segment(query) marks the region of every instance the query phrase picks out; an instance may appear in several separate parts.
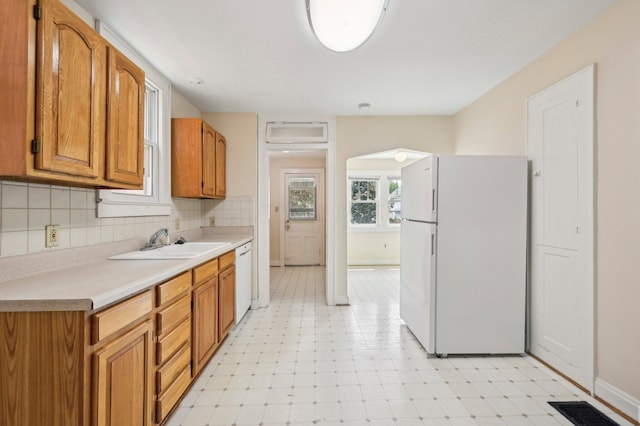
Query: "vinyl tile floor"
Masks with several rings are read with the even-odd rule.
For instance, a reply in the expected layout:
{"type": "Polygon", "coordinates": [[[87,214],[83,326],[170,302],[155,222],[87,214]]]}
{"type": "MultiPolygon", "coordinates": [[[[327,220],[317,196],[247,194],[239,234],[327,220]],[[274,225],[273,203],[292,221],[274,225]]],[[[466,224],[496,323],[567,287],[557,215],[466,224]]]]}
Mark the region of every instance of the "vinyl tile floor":
{"type": "Polygon", "coordinates": [[[350,306],[328,307],[325,302],[325,269],[320,267],[271,268],[271,303],[268,308],[250,310],[240,324],[235,327],[167,422],[168,426],[235,425],[322,425],[342,426],[407,425],[568,425],[572,424],[546,403],[552,400],[586,400],[623,426],[631,424],[529,356],[508,356],[430,358],[400,319],[398,302],[399,270],[393,267],[357,268],[348,271],[350,306]]]}

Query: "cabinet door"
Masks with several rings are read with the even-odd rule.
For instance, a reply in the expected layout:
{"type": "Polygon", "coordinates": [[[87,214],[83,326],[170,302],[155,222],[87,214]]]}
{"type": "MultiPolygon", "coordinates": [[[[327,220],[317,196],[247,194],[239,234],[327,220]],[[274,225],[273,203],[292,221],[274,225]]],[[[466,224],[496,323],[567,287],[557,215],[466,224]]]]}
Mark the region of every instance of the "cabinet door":
{"type": "Polygon", "coordinates": [[[216,132],[215,163],[215,195],[224,198],[226,195],[226,139],[220,134],[216,132]]]}
{"type": "Polygon", "coordinates": [[[93,425],[98,426],[106,425],[113,426],[136,426],[152,424],[152,411],[154,398],[153,383],[152,330],[154,324],[149,320],[144,322],[120,337],[104,346],[93,355],[93,386],[94,390],[93,413],[93,425]]]}
{"type": "Polygon", "coordinates": [[[144,141],[144,111],[145,79],[144,72],[115,48],[108,47],[109,64],[108,77],[109,83],[107,119],[106,154],[106,180],[113,181],[143,188],[144,141]]]}
{"type": "Polygon", "coordinates": [[[203,121],[202,146],[202,176],[203,180],[202,185],[202,194],[208,196],[212,197],[216,195],[216,133],[214,129],[203,121]]]}
{"type": "Polygon", "coordinates": [[[218,276],[215,276],[200,286],[193,290],[193,308],[192,317],[193,321],[192,344],[193,368],[192,375],[195,376],[206,363],[216,349],[219,342],[218,335],[218,276]]]}
{"type": "Polygon", "coordinates": [[[106,42],[89,26],[58,1],[42,1],[42,17],[38,22],[38,41],[36,119],[36,138],[41,144],[35,155],[35,168],[89,178],[97,178],[101,175],[100,154],[104,147],[104,124],[102,118],[105,112],[106,72],[106,42]]]}
{"type": "Polygon", "coordinates": [[[220,273],[219,279],[220,281],[220,332],[220,339],[222,340],[227,334],[235,322],[235,266],[232,266],[220,273]]]}

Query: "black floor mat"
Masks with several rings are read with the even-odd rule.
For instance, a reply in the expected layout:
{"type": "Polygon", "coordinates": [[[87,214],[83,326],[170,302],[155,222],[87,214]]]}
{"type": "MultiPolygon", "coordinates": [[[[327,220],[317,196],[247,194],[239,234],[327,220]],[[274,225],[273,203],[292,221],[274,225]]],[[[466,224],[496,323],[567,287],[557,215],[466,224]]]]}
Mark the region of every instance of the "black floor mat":
{"type": "Polygon", "coordinates": [[[552,406],[573,424],[577,426],[621,426],[612,420],[590,404],[584,401],[577,401],[561,402],[551,401],[547,402],[552,406]]]}

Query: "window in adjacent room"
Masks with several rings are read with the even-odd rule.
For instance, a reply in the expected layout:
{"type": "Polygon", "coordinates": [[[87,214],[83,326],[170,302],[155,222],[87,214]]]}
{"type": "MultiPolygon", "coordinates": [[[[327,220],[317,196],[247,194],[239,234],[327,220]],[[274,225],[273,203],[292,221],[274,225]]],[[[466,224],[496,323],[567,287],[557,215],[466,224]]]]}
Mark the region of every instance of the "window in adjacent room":
{"type": "Polygon", "coordinates": [[[378,190],[379,178],[375,177],[366,178],[366,177],[349,178],[350,184],[350,216],[351,218],[350,223],[353,225],[375,225],[378,221],[378,190]]]}
{"type": "Polygon", "coordinates": [[[352,229],[385,230],[397,229],[401,221],[401,181],[400,177],[383,174],[373,174],[358,172],[361,176],[348,175],[349,227],[352,229]]]}
{"type": "Polygon", "coordinates": [[[398,177],[388,177],[387,180],[388,185],[387,186],[388,192],[387,196],[388,206],[388,224],[400,224],[401,220],[401,179],[398,177]]]}

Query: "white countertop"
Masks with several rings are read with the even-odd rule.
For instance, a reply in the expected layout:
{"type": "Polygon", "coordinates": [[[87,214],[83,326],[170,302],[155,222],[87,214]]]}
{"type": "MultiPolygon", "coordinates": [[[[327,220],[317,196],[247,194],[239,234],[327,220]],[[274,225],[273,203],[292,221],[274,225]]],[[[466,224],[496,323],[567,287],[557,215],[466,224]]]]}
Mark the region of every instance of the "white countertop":
{"type": "Polygon", "coordinates": [[[103,260],[17,279],[0,282],[0,312],[24,311],[89,311],[99,309],[151,287],[222,254],[226,253],[254,238],[248,235],[218,235],[204,237],[197,241],[219,242],[224,241],[232,244],[204,255],[189,259],[163,260],[103,260]]]}

